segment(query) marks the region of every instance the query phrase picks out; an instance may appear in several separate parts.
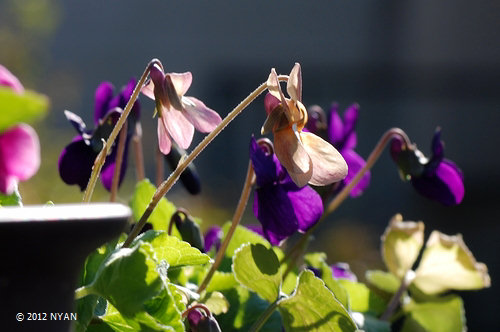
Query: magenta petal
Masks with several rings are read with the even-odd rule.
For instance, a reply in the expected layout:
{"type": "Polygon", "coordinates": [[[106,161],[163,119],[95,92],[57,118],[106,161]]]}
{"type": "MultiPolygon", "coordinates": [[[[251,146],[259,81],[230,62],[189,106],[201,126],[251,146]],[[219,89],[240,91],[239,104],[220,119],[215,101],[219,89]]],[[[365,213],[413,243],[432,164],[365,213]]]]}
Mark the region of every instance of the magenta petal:
{"type": "Polygon", "coordinates": [[[359,115],[359,105],[357,104],[353,104],[345,111],[344,116],[344,126],[343,133],[344,139],[345,139],[354,132],[359,115]]]}
{"type": "Polygon", "coordinates": [[[344,131],[344,127],[343,122],[341,118],[338,113],[338,105],[333,103],[330,113],[330,119],[328,129],[328,138],[331,143],[335,146],[339,147],[340,144],[342,144],[344,137],[343,135],[344,131]]]}
{"type": "Polygon", "coordinates": [[[463,199],[465,191],[464,186],[462,172],[453,162],[445,159],[437,167],[434,174],[430,176],[413,177],[411,181],[416,190],[421,194],[431,199],[436,200],[447,206],[456,205],[460,203],[463,199]]]}
{"type": "Polygon", "coordinates": [[[183,97],[182,102],[185,110],[184,115],[194,126],[197,130],[201,132],[206,133],[213,131],[222,120],[218,113],[213,110],[209,108],[201,101],[193,97],[183,97]]]}
{"type": "Polygon", "coordinates": [[[77,136],[62,152],[59,159],[59,172],[61,177],[64,182],[71,185],[77,183],[82,191],[86,188],[91,174],[93,164],[97,154],[90,146],[85,143],[81,136],[77,136]]]}
{"type": "Polygon", "coordinates": [[[208,229],[204,236],[204,246],[205,252],[209,252],[213,246],[214,248],[215,246],[215,250],[218,251],[220,247],[222,239],[222,238],[224,234],[222,230],[219,226],[212,226],[212,227],[208,229]]]}
{"type": "Polygon", "coordinates": [[[273,109],[277,107],[280,103],[280,100],[271,94],[269,93],[267,93],[264,100],[264,104],[266,112],[269,115],[273,109]]]}
{"type": "Polygon", "coordinates": [[[305,232],[319,220],[323,213],[323,205],[321,197],[315,190],[308,186],[298,188],[292,181],[282,186],[286,192],[287,190],[287,195],[292,205],[294,214],[298,224],[298,230],[301,232],[305,232]]]}
{"type": "Polygon", "coordinates": [[[159,148],[162,153],[166,155],[170,153],[172,143],[169,135],[163,122],[163,118],[159,116],[158,121],[158,128],[157,126],[158,140],[159,148]]]}
{"type": "Polygon", "coordinates": [[[36,133],[33,128],[25,124],[20,124],[0,134],[0,167],[6,176],[13,176],[22,181],[26,180],[34,175],[38,169],[40,164],[40,146],[37,134],[36,133]]]}
{"type": "Polygon", "coordinates": [[[109,82],[102,82],[96,90],[95,95],[95,100],[94,123],[95,127],[99,124],[99,120],[103,118],[107,113],[109,109],[109,104],[113,96],[113,85],[109,82]]]}
{"type": "Polygon", "coordinates": [[[19,94],[23,93],[24,92],[24,88],[23,86],[17,78],[6,68],[0,64],[0,86],[4,86],[9,87],[14,91],[19,94]]]}
{"type": "MultiPolygon", "coordinates": [[[[356,175],[366,163],[362,157],[357,154],[354,150],[347,150],[341,152],[348,166],[348,173],[344,181],[345,186],[350,183],[356,175]]],[[[363,175],[359,183],[354,187],[350,193],[350,197],[356,197],[362,194],[362,193],[369,185],[371,176],[369,171],[363,175]]]]}

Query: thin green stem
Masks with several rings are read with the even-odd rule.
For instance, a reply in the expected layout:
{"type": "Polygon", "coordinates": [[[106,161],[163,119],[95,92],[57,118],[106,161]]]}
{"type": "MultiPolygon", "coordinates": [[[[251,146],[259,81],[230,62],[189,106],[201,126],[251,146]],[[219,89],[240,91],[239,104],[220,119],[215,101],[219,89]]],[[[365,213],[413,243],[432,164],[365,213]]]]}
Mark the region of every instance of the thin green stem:
{"type": "Polygon", "coordinates": [[[117,148],[117,152],[115,162],[115,167],[113,175],[111,190],[110,198],[110,202],[115,202],[119,185],[121,169],[122,167],[126,140],[127,138],[128,122],[125,122],[122,129],[120,134],[117,148]]]}
{"type": "MultiPolygon", "coordinates": [[[[137,83],[132,94],[132,95],[127,104],[106,142],[106,146],[110,149],[128,117],[146,79],[149,73],[151,67],[155,64],[157,64],[162,67],[161,63],[158,59],[154,59],[149,62],[140,79],[137,83]]],[[[93,192],[99,174],[102,167],[102,165],[99,167],[94,167],[88,184],[85,192],[83,202],[89,202],[93,192]]],[[[105,155],[102,161],[103,164],[107,155],[105,155]]],[[[99,158],[99,155],[96,159],[96,163],[99,158]]]]}
{"type": "Polygon", "coordinates": [[[402,281],[400,286],[396,293],[392,297],[385,311],[382,315],[380,319],[386,321],[388,321],[397,307],[399,306],[400,300],[403,294],[408,288],[411,284],[415,278],[415,272],[412,270],[408,270],[405,274],[402,281]]]}
{"type": "Polygon", "coordinates": [[[75,290],[75,300],[77,300],[89,295],[93,294],[92,289],[88,286],[83,286],[75,290]]]}
{"type": "MultiPolygon", "coordinates": [[[[176,169],[170,175],[157,189],[145,211],[138,222],[137,222],[123,245],[124,247],[128,247],[139,233],[162,197],[168,192],[178,179],[182,173],[189,165],[205,148],[215,137],[255,99],[268,87],[265,81],[258,87],[237,106],[224,118],[220,124],[201,141],[189,155],[180,161],[176,169]]],[[[277,77],[281,81],[287,81],[289,76],[281,75],[277,77]]]]}
{"type": "Polygon", "coordinates": [[[259,317],[252,326],[249,331],[252,332],[256,332],[260,330],[273,313],[274,311],[278,306],[280,299],[277,299],[277,300],[270,304],[266,309],[259,317]]]}
{"type": "Polygon", "coordinates": [[[371,153],[368,158],[365,165],[361,168],[351,182],[341,190],[329,204],[320,220],[305,233],[294,245],[282,260],[283,262],[289,259],[295,251],[304,246],[308,238],[327,216],[337,209],[340,205],[348,196],[352,190],[359,182],[362,178],[373,166],[380,156],[386,146],[394,136],[398,136],[402,138],[407,146],[411,146],[411,142],[405,132],[399,128],[392,128],[384,133],[371,153]]]}
{"type": "Polygon", "coordinates": [[[245,210],[250,194],[255,175],[251,161],[250,160],[248,167],[246,178],[237,207],[233,216],[231,225],[218,251],[214,262],[209,271],[200,285],[197,292],[200,294],[205,290],[215,272],[220,265],[225,255],[226,250],[233,235],[238,225],[245,210]]]}

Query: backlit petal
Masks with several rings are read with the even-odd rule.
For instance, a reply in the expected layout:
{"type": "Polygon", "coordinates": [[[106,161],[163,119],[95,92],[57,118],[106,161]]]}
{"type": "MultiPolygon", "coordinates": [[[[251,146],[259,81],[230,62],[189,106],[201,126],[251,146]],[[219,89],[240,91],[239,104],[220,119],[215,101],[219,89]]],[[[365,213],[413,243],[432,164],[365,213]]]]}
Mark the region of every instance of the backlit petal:
{"type": "Polygon", "coordinates": [[[287,192],[287,196],[292,204],[294,214],[298,224],[298,230],[301,232],[305,232],[319,220],[323,213],[323,205],[321,197],[316,191],[309,186],[305,186],[299,189],[293,182],[289,182],[283,185],[283,189],[287,192]]]}
{"type": "Polygon", "coordinates": [[[33,128],[25,124],[20,124],[0,134],[0,162],[6,174],[15,176],[21,181],[26,180],[34,175],[40,166],[40,146],[37,134],[36,133],[33,128]]]}
{"type": "Polygon", "coordinates": [[[176,143],[183,149],[187,149],[191,143],[194,135],[194,126],[188,120],[181,111],[178,111],[172,108],[172,109],[163,112],[162,114],[163,122],[169,134],[176,143]]]}
{"type": "Polygon", "coordinates": [[[267,93],[264,100],[264,104],[266,112],[268,115],[280,104],[280,100],[274,96],[270,93],[267,93]]]}
{"type": "Polygon", "coordinates": [[[295,134],[292,128],[287,128],[285,129],[274,132],[274,145],[275,153],[281,163],[287,170],[290,176],[297,186],[302,187],[309,182],[313,174],[313,166],[311,163],[311,159],[306,150],[295,134]]]}
{"type": "Polygon", "coordinates": [[[164,124],[163,123],[162,117],[158,117],[158,126],[157,130],[158,136],[158,142],[160,151],[165,155],[170,153],[171,147],[171,141],[170,137],[164,124]]]}
{"type": "Polygon", "coordinates": [[[220,124],[222,120],[218,113],[213,110],[209,108],[201,101],[196,98],[192,97],[183,97],[182,102],[185,111],[184,115],[194,126],[198,131],[205,133],[211,132],[213,130],[220,124]]]}
{"type": "Polygon", "coordinates": [[[166,74],[169,75],[176,91],[179,96],[184,96],[187,91],[192,83],[192,76],[191,72],[186,72],[184,73],[170,73],[166,74]]]}
{"type": "Polygon", "coordinates": [[[155,99],[154,94],[154,84],[152,80],[148,80],[150,81],[145,85],[142,87],[141,92],[148,97],[154,100],[155,99]]]}
{"type": "Polygon", "coordinates": [[[287,91],[292,100],[299,101],[301,101],[302,95],[302,83],[301,68],[299,63],[295,63],[295,64],[290,73],[288,82],[287,83],[287,91]]]}
{"type": "Polygon", "coordinates": [[[313,167],[312,168],[312,176],[308,183],[313,185],[322,186],[337,182],[345,178],[347,174],[348,170],[346,162],[342,156],[333,146],[314,134],[303,132],[301,136],[304,147],[311,159],[313,167]]]}
{"type": "MultiPolygon", "coordinates": [[[[345,150],[342,154],[348,166],[348,171],[347,175],[344,180],[344,182],[346,185],[350,183],[356,175],[366,163],[362,157],[357,154],[354,150],[345,150]]],[[[362,193],[368,186],[370,182],[371,177],[370,172],[366,172],[356,186],[351,190],[350,195],[352,197],[356,197],[362,194],[362,193]]]]}
{"type": "Polygon", "coordinates": [[[17,93],[20,94],[24,92],[24,88],[22,84],[20,82],[8,69],[1,65],[0,66],[0,86],[5,86],[9,87],[17,93]]]}

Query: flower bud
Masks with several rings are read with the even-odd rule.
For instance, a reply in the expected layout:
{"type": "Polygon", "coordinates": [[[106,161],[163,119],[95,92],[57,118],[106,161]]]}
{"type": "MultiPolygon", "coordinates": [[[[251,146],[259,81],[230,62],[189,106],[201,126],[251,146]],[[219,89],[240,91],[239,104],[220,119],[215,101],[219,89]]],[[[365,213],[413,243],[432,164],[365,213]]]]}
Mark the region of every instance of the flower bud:
{"type": "Polygon", "coordinates": [[[182,209],[178,209],[174,214],[171,219],[170,223],[174,222],[178,230],[181,235],[183,241],[190,243],[194,247],[204,252],[204,241],[203,236],[199,227],[197,223],[193,220],[191,215],[186,211],[182,209]]]}
{"type": "MultiPolygon", "coordinates": [[[[199,194],[201,190],[201,185],[197,171],[195,166],[192,162],[182,173],[180,177],[180,181],[181,181],[188,192],[193,195],[199,194]]],[[[173,171],[176,168],[182,156],[186,154],[186,151],[180,148],[177,144],[173,143],[171,150],[169,154],[165,155],[165,159],[173,171]]]]}
{"type": "Polygon", "coordinates": [[[196,308],[191,308],[187,314],[187,318],[189,325],[189,331],[194,332],[217,332],[221,331],[217,321],[209,311],[205,309],[205,313],[204,314],[196,308]]]}

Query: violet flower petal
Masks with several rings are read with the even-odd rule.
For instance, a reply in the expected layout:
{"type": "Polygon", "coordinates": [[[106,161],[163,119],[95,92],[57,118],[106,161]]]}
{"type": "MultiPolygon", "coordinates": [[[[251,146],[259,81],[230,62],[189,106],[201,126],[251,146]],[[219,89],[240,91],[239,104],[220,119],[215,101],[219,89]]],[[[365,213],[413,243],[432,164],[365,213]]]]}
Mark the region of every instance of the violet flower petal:
{"type": "Polygon", "coordinates": [[[0,86],[4,86],[9,87],[15,92],[19,94],[23,93],[24,92],[24,88],[23,86],[17,78],[17,77],[12,74],[7,68],[0,64],[0,86]]]}
{"type": "Polygon", "coordinates": [[[98,154],[88,145],[85,142],[81,136],[76,136],[70,144],[65,147],[61,154],[58,162],[60,175],[63,181],[68,184],[78,184],[82,192],[86,187],[90,177],[94,161],[98,154]]]}
{"type": "Polygon", "coordinates": [[[429,176],[425,175],[420,177],[412,177],[411,182],[416,190],[421,194],[431,199],[436,200],[447,206],[456,205],[460,203],[463,199],[465,191],[462,172],[452,161],[445,159],[437,166],[433,175],[429,176]]]}
{"type": "Polygon", "coordinates": [[[330,110],[330,116],[328,128],[328,140],[334,145],[338,147],[343,143],[344,124],[338,112],[338,104],[333,104],[330,110]]]}
{"type": "Polygon", "coordinates": [[[355,282],[357,281],[357,278],[355,274],[351,271],[349,265],[346,263],[337,263],[332,265],[331,266],[332,272],[334,277],[337,279],[346,279],[355,282]]]}
{"type": "Polygon", "coordinates": [[[192,123],[185,117],[184,113],[173,108],[169,110],[163,108],[161,116],[163,118],[163,122],[169,134],[176,143],[183,149],[187,149],[190,145],[192,141],[194,134],[194,127],[192,123]]]}
{"type": "Polygon", "coordinates": [[[273,186],[266,186],[255,190],[253,209],[254,214],[261,223],[265,237],[274,245],[279,245],[281,241],[292,235],[298,228],[298,222],[291,202],[286,191],[280,186],[277,185],[273,186]]]}
{"type": "Polygon", "coordinates": [[[256,176],[256,180],[257,186],[262,187],[267,185],[271,185],[278,180],[278,170],[276,166],[277,158],[266,154],[266,153],[258,144],[254,137],[252,136],[250,146],[250,157],[256,176]]]}
{"type": "Polygon", "coordinates": [[[9,129],[0,134],[0,176],[2,179],[0,186],[0,191],[9,194],[13,192],[13,187],[19,180],[23,181],[28,179],[34,175],[40,166],[40,146],[37,134],[31,126],[24,124],[20,124],[9,129]]]}
{"type": "Polygon", "coordinates": [[[95,100],[94,123],[95,127],[99,124],[99,120],[105,116],[109,110],[109,104],[113,96],[113,85],[109,82],[105,81],[100,84],[96,90],[95,95],[95,100]]]}
{"type": "Polygon", "coordinates": [[[209,252],[212,248],[213,247],[215,247],[215,250],[218,251],[220,247],[223,235],[223,233],[222,229],[218,226],[211,226],[207,231],[204,236],[204,246],[205,252],[209,252]]]}
{"type": "Polygon", "coordinates": [[[295,185],[296,184],[291,181],[282,186],[287,195],[293,209],[294,217],[296,218],[298,226],[298,231],[303,232],[307,231],[311,227],[319,220],[323,213],[323,203],[321,197],[315,190],[308,186],[300,188],[295,185]]]}
{"type": "MultiPolygon", "coordinates": [[[[353,150],[347,150],[342,152],[342,154],[348,166],[348,173],[343,181],[344,185],[348,185],[352,181],[356,175],[366,163],[364,159],[360,156],[353,150]]],[[[352,197],[356,197],[362,194],[363,191],[368,187],[370,182],[371,176],[370,172],[368,170],[363,176],[356,186],[351,190],[350,195],[352,197]]]]}
{"type": "MultiPolygon", "coordinates": [[[[111,190],[114,175],[116,164],[116,157],[118,149],[115,146],[112,150],[110,155],[108,155],[104,164],[101,171],[101,181],[104,187],[109,191],[111,190]]],[[[119,186],[120,186],[125,176],[127,167],[128,157],[127,159],[128,153],[128,149],[130,137],[127,137],[124,150],[122,163],[121,166],[119,180],[119,186]]]]}

